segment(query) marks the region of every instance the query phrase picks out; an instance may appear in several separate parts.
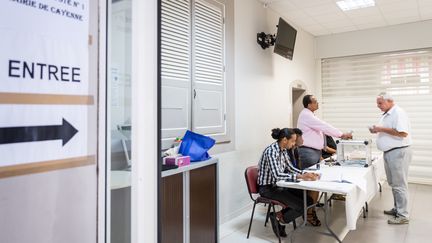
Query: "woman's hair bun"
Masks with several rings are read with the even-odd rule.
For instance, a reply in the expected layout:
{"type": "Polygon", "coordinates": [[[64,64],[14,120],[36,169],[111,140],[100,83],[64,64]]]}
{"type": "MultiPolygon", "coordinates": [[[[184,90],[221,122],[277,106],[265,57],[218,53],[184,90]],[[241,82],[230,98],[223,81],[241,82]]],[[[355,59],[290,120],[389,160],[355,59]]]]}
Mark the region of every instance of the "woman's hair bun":
{"type": "Polygon", "coordinates": [[[295,133],[292,129],[288,128],[281,128],[283,129],[278,128],[274,128],[273,130],[272,128],[272,135],[271,133],[272,138],[279,141],[280,140],[284,138],[290,139],[295,133]]]}
{"type": "Polygon", "coordinates": [[[277,128],[273,128],[275,129],[272,129],[272,131],[271,135],[273,139],[278,140],[279,138],[281,129],[277,128]]]}

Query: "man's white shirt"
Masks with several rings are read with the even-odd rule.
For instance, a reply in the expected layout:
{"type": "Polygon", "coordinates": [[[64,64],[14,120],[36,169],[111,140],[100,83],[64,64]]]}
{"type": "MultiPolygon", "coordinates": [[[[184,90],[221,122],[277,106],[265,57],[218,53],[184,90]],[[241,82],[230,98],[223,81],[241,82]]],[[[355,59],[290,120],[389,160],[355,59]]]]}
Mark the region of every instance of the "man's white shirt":
{"type": "Polygon", "coordinates": [[[379,133],[376,141],[378,149],[382,151],[387,151],[394,148],[408,146],[412,144],[411,135],[411,128],[409,119],[406,113],[403,109],[396,105],[395,105],[381,117],[379,124],[381,126],[394,129],[399,132],[404,132],[409,135],[406,137],[401,137],[393,136],[389,134],[382,132],[379,133]]]}

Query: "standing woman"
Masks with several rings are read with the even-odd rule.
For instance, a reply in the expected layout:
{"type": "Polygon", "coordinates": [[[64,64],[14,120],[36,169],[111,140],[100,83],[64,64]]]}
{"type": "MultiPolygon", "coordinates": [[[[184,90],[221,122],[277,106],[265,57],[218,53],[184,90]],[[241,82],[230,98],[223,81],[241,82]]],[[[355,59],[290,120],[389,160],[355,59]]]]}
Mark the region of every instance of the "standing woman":
{"type": "MultiPolygon", "coordinates": [[[[299,179],[311,181],[320,178],[316,173],[308,173],[295,168],[290,161],[288,151],[295,145],[296,139],[296,135],[292,129],[284,128],[282,129],[274,128],[271,135],[277,141],[268,146],[264,151],[258,165],[258,178],[259,192],[261,196],[279,201],[290,207],[280,211],[275,215],[271,212],[270,217],[273,231],[277,235],[276,227],[279,227],[280,235],[285,236],[286,234],[283,228],[279,223],[289,223],[293,218],[293,212],[296,217],[303,215],[303,194],[302,190],[279,187],[275,183],[280,180],[290,180],[295,181],[299,179]]],[[[314,226],[322,225],[316,215],[315,211],[312,208],[308,210],[307,221],[314,226]]],[[[313,203],[312,197],[307,196],[308,205],[313,203]]]]}

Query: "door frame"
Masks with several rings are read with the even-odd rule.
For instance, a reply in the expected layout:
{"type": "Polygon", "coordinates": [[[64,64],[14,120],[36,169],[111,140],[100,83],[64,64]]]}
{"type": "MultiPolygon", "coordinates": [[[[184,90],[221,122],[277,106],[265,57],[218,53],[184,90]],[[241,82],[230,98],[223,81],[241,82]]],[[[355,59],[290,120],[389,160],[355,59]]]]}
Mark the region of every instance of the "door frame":
{"type": "MultiPolygon", "coordinates": [[[[132,74],[131,78],[132,94],[132,119],[131,124],[133,128],[132,133],[132,157],[135,161],[132,168],[131,183],[131,243],[150,242],[157,242],[158,216],[158,183],[160,171],[158,160],[159,156],[159,109],[158,52],[158,25],[159,5],[158,0],[132,0],[132,74]]],[[[107,76],[108,68],[107,43],[108,13],[110,0],[98,0],[99,34],[97,39],[99,52],[99,81],[98,114],[99,118],[98,125],[98,190],[97,211],[98,215],[97,222],[97,242],[110,242],[109,226],[110,194],[108,190],[109,177],[107,161],[107,126],[107,76]]]]}
{"type": "Polygon", "coordinates": [[[294,93],[297,91],[303,91],[302,94],[307,94],[308,90],[307,86],[306,85],[303,81],[299,80],[295,80],[290,84],[290,88],[291,94],[290,92],[291,98],[291,110],[292,112],[291,117],[292,123],[292,127],[296,127],[297,126],[297,122],[296,118],[298,118],[298,114],[300,113],[300,109],[296,109],[295,106],[300,106],[293,100],[294,98],[294,93]],[[297,113],[296,114],[296,115],[293,114],[297,113]],[[296,111],[299,110],[298,112],[296,111]]]}

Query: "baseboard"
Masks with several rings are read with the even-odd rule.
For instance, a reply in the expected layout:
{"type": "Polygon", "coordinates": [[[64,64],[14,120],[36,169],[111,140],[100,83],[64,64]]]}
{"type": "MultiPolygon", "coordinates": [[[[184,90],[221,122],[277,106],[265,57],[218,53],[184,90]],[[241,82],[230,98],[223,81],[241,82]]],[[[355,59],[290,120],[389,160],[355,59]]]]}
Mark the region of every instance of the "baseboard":
{"type": "Polygon", "coordinates": [[[237,217],[247,211],[252,209],[253,205],[253,203],[251,202],[246,205],[226,215],[220,217],[220,219],[219,223],[222,224],[223,224],[237,217]]]}
{"type": "Polygon", "coordinates": [[[427,178],[423,178],[409,177],[408,180],[409,183],[419,184],[428,185],[432,185],[432,179],[427,178]]]}
{"type": "Polygon", "coordinates": [[[413,183],[419,184],[432,185],[432,166],[418,165],[411,165],[409,169],[408,178],[408,182],[413,183]]]}
{"type": "MultiPolygon", "coordinates": [[[[432,185],[432,179],[427,178],[413,177],[408,177],[408,183],[418,184],[427,185],[432,185]]],[[[378,182],[380,182],[382,184],[387,182],[386,178],[384,178],[378,182]]]]}

